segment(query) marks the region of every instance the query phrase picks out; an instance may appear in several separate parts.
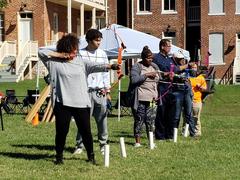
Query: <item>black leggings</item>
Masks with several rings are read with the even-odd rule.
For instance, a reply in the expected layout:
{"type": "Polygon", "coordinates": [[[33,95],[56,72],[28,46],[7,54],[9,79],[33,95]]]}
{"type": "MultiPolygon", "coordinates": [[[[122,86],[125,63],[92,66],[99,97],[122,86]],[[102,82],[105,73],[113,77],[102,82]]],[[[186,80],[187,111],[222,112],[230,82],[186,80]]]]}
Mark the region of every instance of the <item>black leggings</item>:
{"type": "Polygon", "coordinates": [[[85,147],[87,152],[88,158],[93,154],[93,140],[91,132],[90,119],[90,108],[77,108],[73,107],[65,106],[61,103],[56,102],[54,108],[54,114],[56,118],[56,119],[55,123],[56,127],[55,146],[56,154],[60,156],[63,154],[64,147],[65,145],[66,139],[69,129],[71,118],[73,116],[75,120],[75,122],[78,128],[78,130],[81,134],[83,139],[83,143],[85,147]]]}

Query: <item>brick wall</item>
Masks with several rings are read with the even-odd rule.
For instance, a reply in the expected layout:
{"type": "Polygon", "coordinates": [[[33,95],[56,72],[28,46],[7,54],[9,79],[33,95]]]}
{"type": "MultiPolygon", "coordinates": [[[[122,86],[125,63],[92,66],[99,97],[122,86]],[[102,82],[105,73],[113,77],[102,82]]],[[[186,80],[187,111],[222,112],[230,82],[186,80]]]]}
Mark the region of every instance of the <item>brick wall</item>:
{"type": "MultiPolygon", "coordinates": [[[[150,15],[137,15],[137,0],[135,0],[134,3],[134,29],[147,33],[151,33],[150,34],[160,38],[163,30],[164,32],[169,24],[171,26],[170,30],[176,32],[177,42],[177,46],[184,48],[184,11],[181,9],[184,9],[184,2],[182,1],[177,1],[177,14],[161,14],[162,4],[162,0],[152,0],[151,3],[151,10],[152,14],[150,15]]],[[[110,0],[112,1],[108,1],[109,9],[108,14],[109,12],[109,22],[110,24],[115,23],[117,23],[117,1],[115,0],[110,0]]],[[[131,17],[131,12],[129,9],[128,13],[129,12],[128,16],[131,17]]],[[[128,1],[128,4],[130,4],[130,1],[128,1]]]]}
{"type": "MultiPolygon", "coordinates": [[[[51,40],[52,38],[51,32],[53,25],[53,14],[56,13],[58,14],[59,25],[58,29],[59,29],[58,37],[60,38],[63,34],[67,32],[67,7],[49,2],[50,1],[36,0],[25,0],[26,6],[24,10],[33,12],[33,40],[37,40],[39,42],[39,46],[45,45],[45,40],[51,40]]],[[[5,40],[18,40],[18,33],[17,14],[20,8],[22,0],[14,0],[9,3],[7,7],[2,9],[5,15],[5,40]]],[[[72,9],[72,32],[77,34],[77,18],[80,18],[80,10],[76,9],[72,9]]],[[[90,28],[92,24],[91,20],[91,11],[85,11],[85,32],[90,28]],[[86,17],[90,17],[88,20],[86,17]]],[[[99,14],[99,12],[96,13],[99,14]]]]}
{"type": "Polygon", "coordinates": [[[108,23],[110,24],[117,23],[117,0],[108,0],[108,23]]]}
{"type": "MultiPolygon", "coordinates": [[[[235,45],[235,34],[240,32],[240,15],[236,15],[235,12],[236,7],[235,6],[235,0],[230,0],[224,1],[224,9],[225,15],[215,16],[209,16],[208,13],[209,13],[208,6],[209,8],[208,0],[201,0],[201,37],[202,47],[201,49],[202,53],[202,57],[203,56],[207,53],[208,47],[209,41],[208,43],[209,34],[212,33],[223,33],[224,35],[224,51],[226,51],[228,47],[228,45],[235,45]]],[[[222,65],[216,66],[217,74],[216,74],[218,78],[221,78],[229,66],[229,65],[233,60],[235,56],[236,51],[235,47],[229,54],[225,55],[224,56],[224,63],[226,63],[226,65],[222,65]]]]}

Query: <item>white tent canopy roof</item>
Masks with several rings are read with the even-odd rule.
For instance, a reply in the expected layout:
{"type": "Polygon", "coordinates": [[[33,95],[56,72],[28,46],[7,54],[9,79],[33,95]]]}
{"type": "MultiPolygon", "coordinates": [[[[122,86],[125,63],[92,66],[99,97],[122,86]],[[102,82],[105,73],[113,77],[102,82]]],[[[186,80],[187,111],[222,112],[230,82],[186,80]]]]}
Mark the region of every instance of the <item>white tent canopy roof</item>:
{"type": "MultiPolygon", "coordinates": [[[[119,25],[115,24],[113,24],[109,26],[100,30],[101,34],[102,32],[103,38],[100,47],[101,49],[105,50],[105,51],[110,59],[115,58],[117,58],[118,54],[118,48],[121,47],[122,42],[126,47],[124,50],[123,54],[123,58],[131,58],[135,57],[140,58],[140,55],[142,51],[143,47],[147,45],[153,53],[158,53],[159,51],[159,43],[161,39],[151,35],[138,31],[119,25]]],[[[189,60],[190,59],[189,52],[180,48],[176,46],[172,45],[171,51],[170,54],[172,54],[176,52],[181,52],[184,56],[184,58],[189,60]]],[[[81,36],[80,39],[80,49],[84,48],[88,45],[85,39],[85,36],[81,36]]]]}
{"type": "MultiPolygon", "coordinates": [[[[152,52],[154,53],[158,53],[159,51],[159,43],[161,39],[151,35],[138,31],[119,25],[115,24],[113,24],[109,26],[100,30],[101,34],[102,32],[103,38],[100,47],[102,49],[106,52],[109,59],[116,59],[118,56],[118,50],[122,43],[123,43],[126,48],[124,50],[122,55],[124,59],[131,58],[140,58],[143,47],[147,45],[152,52]]],[[[170,54],[175,54],[173,53],[179,52],[183,54],[185,59],[190,60],[190,57],[189,52],[174,45],[172,45],[171,49],[170,54]]],[[[79,38],[79,48],[81,49],[86,47],[87,43],[85,39],[85,35],[79,38]]],[[[56,45],[52,45],[44,48],[55,50],[56,49],[56,45]]]]}

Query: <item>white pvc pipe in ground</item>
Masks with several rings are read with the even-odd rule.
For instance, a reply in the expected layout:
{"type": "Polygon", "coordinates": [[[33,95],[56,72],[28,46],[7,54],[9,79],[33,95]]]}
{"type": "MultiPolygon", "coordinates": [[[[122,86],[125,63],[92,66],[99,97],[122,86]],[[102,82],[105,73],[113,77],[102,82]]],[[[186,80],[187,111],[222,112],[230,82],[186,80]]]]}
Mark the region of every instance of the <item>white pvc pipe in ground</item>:
{"type": "Polygon", "coordinates": [[[189,124],[186,123],[184,131],[184,137],[187,137],[188,136],[189,124]]]}
{"type": "Polygon", "coordinates": [[[104,148],[104,165],[105,167],[109,167],[109,157],[110,149],[109,145],[105,145],[104,148]]]}
{"type": "Polygon", "coordinates": [[[120,146],[121,152],[121,156],[125,158],[127,157],[126,152],[125,144],[124,139],[124,137],[120,137],[120,146]]]}
{"type": "Polygon", "coordinates": [[[149,141],[150,149],[154,149],[154,143],[153,136],[153,132],[149,132],[149,141]]]}
{"type": "Polygon", "coordinates": [[[177,128],[174,128],[173,136],[173,140],[176,144],[177,140],[177,136],[178,130],[177,128]]]}

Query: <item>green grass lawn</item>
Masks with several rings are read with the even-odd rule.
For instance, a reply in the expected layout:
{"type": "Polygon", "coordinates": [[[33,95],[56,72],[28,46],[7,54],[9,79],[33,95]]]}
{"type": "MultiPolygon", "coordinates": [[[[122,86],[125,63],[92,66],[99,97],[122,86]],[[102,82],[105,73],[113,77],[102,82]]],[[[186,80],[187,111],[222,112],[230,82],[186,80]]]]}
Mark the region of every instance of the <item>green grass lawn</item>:
{"type": "MultiPolygon", "coordinates": [[[[216,86],[216,93],[207,98],[203,108],[202,117],[202,131],[203,135],[200,139],[184,138],[179,135],[177,143],[169,142],[156,142],[157,148],[153,150],[149,150],[145,130],[143,134],[143,147],[137,149],[133,147],[134,140],[133,135],[133,122],[132,117],[123,116],[119,122],[116,117],[110,117],[108,121],[110,141],[110,168],[104,167],[104,158],[100,153],[97,141],[95,122],[92,119],[92,129],[94,137],[94,146],[98,166],[94,166],[86,162],[86,151],[79,155],[72,155],[75,143],[76,127],[72,121],[68,136],[64,156],[64,165],[60,166],[54,165],[54,140],[55,130],[54,123],[41,123],[36,128],[24,121],[24,115],[13,115],[3,114],[5,131],[0,131],[0,179],[96,179],[240,179],[240,143],[239,139],[240,133],[240,86],[216,86]],[[124,136],[125,140],[127,153],[127,158],[121,158],[120,153],[119,138],[124,136]]],[[[18,95],[26,95],[26,89],[35,89],[35,81],[25,81],[17,84],[13,83],[1,83],[0,91],[5,91],[5,89],[16,89],[18,95]]],[[[40,80],[40,90],[45,86],[44,82],[40,80]]],[[[122,86],[125,88],[127,83],[122,86]]],[[[116,99],[115,94],[113,98],[116,99]]]]}

